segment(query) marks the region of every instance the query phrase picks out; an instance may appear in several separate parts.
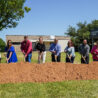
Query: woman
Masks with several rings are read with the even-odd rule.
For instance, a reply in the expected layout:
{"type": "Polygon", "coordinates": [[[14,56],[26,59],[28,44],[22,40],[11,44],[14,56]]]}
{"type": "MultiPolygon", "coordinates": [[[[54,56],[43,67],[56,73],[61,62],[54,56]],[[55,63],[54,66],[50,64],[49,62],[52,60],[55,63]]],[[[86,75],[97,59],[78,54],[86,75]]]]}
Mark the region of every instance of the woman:
{"type": "Polygon", "coordinates": [[[7,53],[7,63],[16,63],[18,61],[17,58],[16,53],[14,47],[13,45],[12,47],[12,43],[11,40],[8,40],[6,49],[5,49],[7,53]]]}
{"type": "Polygon", "coordinates": [[[64,51],[66,54],[66,62],[74,63],[75,55],[75,51],[72,41],[68,41],[68,45],[65,49],[64,51]]]}
{"type": "Polygon", "coordinates": [[[96,44],[93,48],[92,47],[91,53],[93,56],[93,61],[98,61],[98,40],[96,44]]]}

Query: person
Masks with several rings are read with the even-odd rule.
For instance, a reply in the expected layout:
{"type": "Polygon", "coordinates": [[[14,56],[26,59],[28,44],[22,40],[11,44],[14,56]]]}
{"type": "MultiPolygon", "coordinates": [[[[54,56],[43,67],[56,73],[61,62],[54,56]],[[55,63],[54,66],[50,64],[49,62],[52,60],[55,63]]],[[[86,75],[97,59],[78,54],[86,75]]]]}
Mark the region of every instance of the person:
{"type": "Polygon", "coordinates": [[[91,53],[93,57],[93,61],[98,61],[98,40],[96,44],[97,45],[94,45],[91,51],[91,53]]]}
{"type": "Polygon", "coordinates": [[[90,48],[88,44],[87,45],[87,40],[85,40],[87,39],[83,40],[83,45],[82,43],[79,47],[79,51],[81,55],[81,63],[85,64],[89,64],[89,54],[90,48]]]}
{"type": "Polygon", "coordinates": [[[54,43],[52,44],[51,45],[49,50],[52,54],[51,53],[52,61],[53,62],[60,62],[61,60],[61,47],[58,43],[58,40],[56,39],[54,39],[54,43]]]}
{"type": "Polygon", "coordinates": [[[32,54],[32,42],[28,40],[28,36],[24,36],[24,40],[21,44],[21,50],[24,56],[26,62],[31,62],[32,54]]]}
{"type": "Polygon", "coordinates": [[[66,62],[74,63],[75,55],[75,49],[73,45],[72,41],[68,41],[68,46],[66,47],[64,51],[66,54],[66,62]]]}
{"type": "Polygon", "coordinates": [[[43,41],[43,38],[41,37],[40,36],[39,41],[36,46],[36,48],[38,51],[38,63],[40,64],[42,60],[42,63],[45,63],[46,53],[46,49],[45,45],[43,41]]]}
{"type": "Polygon", "coordinates": [[[17,57],[14,46],[12,45],[12,41],[10,40],[8,40],[7,44],[7,48],[6,46],[5,50],[7,53],[6,57],[7,57],[6,61],[7,59],[7,63],[16,63],[18,61],[17,57]]]}

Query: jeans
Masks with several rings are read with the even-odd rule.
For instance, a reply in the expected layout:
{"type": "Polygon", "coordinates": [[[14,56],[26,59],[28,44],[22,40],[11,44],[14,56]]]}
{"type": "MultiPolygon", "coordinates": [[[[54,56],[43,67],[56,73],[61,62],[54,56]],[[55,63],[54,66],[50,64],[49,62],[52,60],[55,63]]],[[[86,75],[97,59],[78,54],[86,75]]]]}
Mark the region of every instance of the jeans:
{"type": "Polygon", "coordinates": [[[26,62],[31,62],[32,54],[33,53],[29,53],[25,59],[26,62]]]}

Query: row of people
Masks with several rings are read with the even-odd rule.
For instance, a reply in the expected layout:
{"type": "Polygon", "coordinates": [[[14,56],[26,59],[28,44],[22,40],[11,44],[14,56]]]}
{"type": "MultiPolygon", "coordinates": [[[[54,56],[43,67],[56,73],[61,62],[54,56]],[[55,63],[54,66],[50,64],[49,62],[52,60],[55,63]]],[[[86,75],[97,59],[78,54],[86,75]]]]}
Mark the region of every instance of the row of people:
{"type": "MultiPolygon", "coordinates": [[[[31,62],[33,48],[32,50],[32,41],[31,43],[28,39],[28,36],[26,36],[25,35],[24,40],[21,44],[21,47],[20,47],[23,54],[26,62],[31,62]]],[[[60,62],[61,60],[61,46],[59,44],[57,39],[54,39],[54,43],[51,44],[50,47],[49,51],[51,52],[51,58],[52,62],[60,62]]],[[[41,37],[40,36],[39,41],[36,46],[37,52],[38,50],[38,63],[45,63],[46,55],[46,47],[43,41],[43,38],[41,37]]],[[[6,49],[5,49],[7,53],[7,63],[11,63],[18,62],[17,56],[13,45],[12,44],[11,40],[8,40],[6,49]]],[[[81,63],[83,63],[88,64],[89,62],[89,56],[90,48],[88,44],[87,45],[87,40],[85,40],[84,39],[83,44],[80,45],[79,50],[79,51],[81,55],[81,63]]],[[[75,55],[75,49],[73,44],[71,40],[67,42],[69,43],[68,44],[64,51],[66,54],[66,62],[74,63],[75,55]]],[[[93,60],[96,61],[98,61],[98,41],[97,44],[92,48],[91,52],[93,56],[93,60]]]]}

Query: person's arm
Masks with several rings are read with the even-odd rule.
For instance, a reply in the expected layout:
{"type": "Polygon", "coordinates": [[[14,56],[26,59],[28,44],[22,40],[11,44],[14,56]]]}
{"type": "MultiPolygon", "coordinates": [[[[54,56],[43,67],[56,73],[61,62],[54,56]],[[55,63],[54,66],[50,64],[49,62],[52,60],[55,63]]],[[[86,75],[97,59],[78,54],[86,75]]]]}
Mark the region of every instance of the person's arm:
{"type": "Polygon", "coordinates": [[[57,57],[61,52],[61,47],[62,46],[58,45],[56,53],[57,57]]]}
{"type": "Polygon", "coordinates": [[[38,52],[38,42],[36,45],[36,49],[38,52]]]}
{"type": "Polygon", "coordinates": [[[88,45],[87,48],[85,56],[89,56],[88,55],[90,51],[90,47],[88,45]]]}
{"type": "Polygon", "coordinates": [[[53,50],[53,44],[51,44],[49,50],[51,52],[53,52],[54,48],[53,50]]]}
{"type": "Polygon", "coordinates": [[[49,51],[55,54],[56,54],[56,51],[54,51],[54,47],[55,49],[54,44],[51,44],[49,51]]]}
{"type": "Polygon", "coordinates": [[[71,56],[70,54],[71,58],[73,56],[75,56],[75,49],[76,48],[72,47],[71,56]]]}
{"type": "Polygon", "coordinates": [[[12,55],[12,52],[10,52],[9,57],[7,59],[7,64],[12,55]]]}
{"type": "Polygon", "coordinates": [[[64,50],[65,54],[66,53],[68,49],[67,46],[64,50]]]}
{"type": "Polygon", "coordinates": [[[29,45],[27,53],[25,54],[26,58],[27,56],[32,50],[32,44],[33,43],[29,42],[29,45]]]}
{"type": "Polygon", "coordinates": [[[9,56],[7,59],[7,64],[12,55],[15,50],[13,46],[11,46],[9,50],[10,51],[9,56]]]}
{"type": "Polygon", "coordinates": [[[44,43],[43,50],[44,51],[46,51],[46,47],[44,43]]]}

